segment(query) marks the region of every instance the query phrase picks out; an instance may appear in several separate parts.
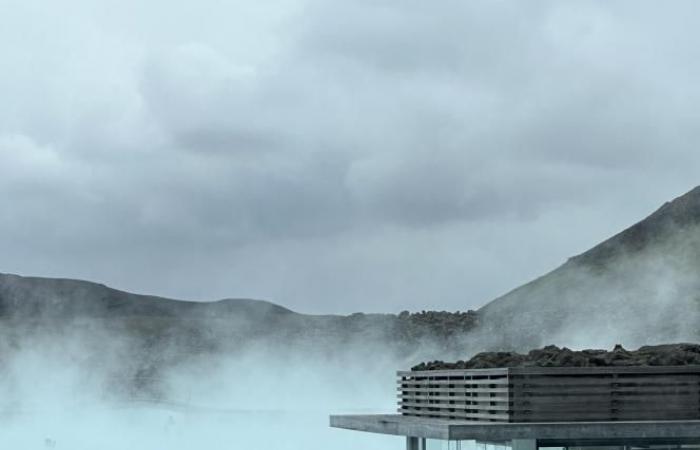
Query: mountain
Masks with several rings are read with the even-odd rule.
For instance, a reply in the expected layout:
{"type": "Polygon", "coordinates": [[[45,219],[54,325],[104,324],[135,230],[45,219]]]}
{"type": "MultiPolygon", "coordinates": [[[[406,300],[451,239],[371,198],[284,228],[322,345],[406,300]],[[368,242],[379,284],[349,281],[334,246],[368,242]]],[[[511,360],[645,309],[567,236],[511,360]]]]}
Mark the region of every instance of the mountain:
{"type": "Polygon", "coordinates": [[[697,341],[700,337],[700,200],[700,186],[666,204],[648,217],[580,255],[575,256],[553,271],[490,302],[478,311],[482,322],[481,339],[496,340],[499,347],[525,349],[553,343],[560,345],[608,347],[616,343],[634,346],[673,341],[697,341]]]}

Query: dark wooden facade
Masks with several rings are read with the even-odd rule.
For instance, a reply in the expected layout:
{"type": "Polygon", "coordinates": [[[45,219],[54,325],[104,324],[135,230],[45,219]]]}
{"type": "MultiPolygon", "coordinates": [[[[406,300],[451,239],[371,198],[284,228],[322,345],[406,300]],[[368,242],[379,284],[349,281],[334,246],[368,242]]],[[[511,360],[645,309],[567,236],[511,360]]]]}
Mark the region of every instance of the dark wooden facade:
{"type": "Polygon", "coordinates": [[[679,366],[675,367],[641,367],[521,368],[419,371],[398,371],[399,411],[402,415],[488,422],[544,422],[589,421],[664,420],[700,419],[700,366],[679,366]]]}

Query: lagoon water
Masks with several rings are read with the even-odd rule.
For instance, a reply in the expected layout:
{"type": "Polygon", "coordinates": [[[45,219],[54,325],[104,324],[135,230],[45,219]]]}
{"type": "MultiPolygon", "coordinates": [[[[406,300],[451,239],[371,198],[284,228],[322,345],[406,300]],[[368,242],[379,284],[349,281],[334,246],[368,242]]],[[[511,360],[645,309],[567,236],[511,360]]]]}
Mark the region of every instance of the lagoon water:
{"type": "MultiPolygon", "coordinates": [[[[0,447],[9,449],[126,450],[234,450],[254,449],[355,450],[359,448],[367,450],[398,450],[404,448],[404,439],[394,436],[384,436],[328,428],[328,412],[316,411],[208,411],[201,409],[176,408],[150,405],[130,405],[117,408],[87,408],[67,411],[51,410],[27,412],[4,417],[0,426],[0,447]]],[[[377,411],[357,411],[363,413],[377,411]]]]}
{"type": "Polygon", "coordinates": [[[405,444],[401,437],[377,435],[330,428],[328,415],[333,414],[390,413],[396,406],[394,369],[397,362],[376,363],[372,366],[316,360],[302,364],[294,360],[273,364],[274,359],[259,357],[209,360],[169,373],[162,381],[166,399],[154,400],[115,397],[105,390],[101,379],[84,370],[75,370],[65,358],[41,352],[33,356],[27,353],[17,356],[8,367],[9,376],[0,379],[0,448],[23,450],[46,449],[89,450],[242,450],[261,448],[299,450],[403,449],[405,444]]]}

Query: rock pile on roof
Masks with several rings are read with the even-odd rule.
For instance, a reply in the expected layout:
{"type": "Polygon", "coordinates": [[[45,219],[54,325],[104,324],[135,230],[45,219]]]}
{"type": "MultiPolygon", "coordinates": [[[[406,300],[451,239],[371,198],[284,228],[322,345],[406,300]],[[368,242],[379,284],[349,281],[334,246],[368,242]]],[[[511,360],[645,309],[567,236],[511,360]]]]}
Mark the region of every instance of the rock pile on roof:
{"type": "Polygon", "coordinates": [[[476,355],[468,361],[446,362],[441,361],[423,362],[411,368],[415,371],[426,370],[501,368],[512,367],[588,367],[621,366],[663,366],[700,365],[700,345],[682,343],[651,346],[644,346],[632,351],[626,350],[620,345],[616,345],[612,351],[592,349],[576,351],[551,345],[522,354],[514,352],[484,352],[476,355]]]}

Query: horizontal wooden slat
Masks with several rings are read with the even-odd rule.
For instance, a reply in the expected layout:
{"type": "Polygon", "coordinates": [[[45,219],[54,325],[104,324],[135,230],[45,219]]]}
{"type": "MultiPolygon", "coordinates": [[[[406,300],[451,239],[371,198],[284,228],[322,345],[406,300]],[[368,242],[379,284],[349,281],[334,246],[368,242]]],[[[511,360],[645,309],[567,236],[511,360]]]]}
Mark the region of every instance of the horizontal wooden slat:
{"type": "Polygon", "coordinates": [[[509,414],[494,414],[472,413],[441,411],[417,411],[402,409],[398,409],[398,412],[408,415],[427,417],[452,417],[462,419],[485,419],[497,421],[503,421],[505,422],[509,420],[509,414]]]}
{"type": "Polygon", "coordinates": [[[397,371],[397,376],[402,377],[409,376],[411,377],[418,376],[474,376],[508,375],[510,369],[504,368],[495,368],[493,369],[459,369],[437,370],[413,371],[397,371]]]}
{"type": "Polygon", "coordinates": [[[418,372],[400,376],[397,378],[458,378],[477,379],[500,378],[507,378],[509,375],[505,372],[485,374],[480,374],[456,371],[446,371],[444,372],[418,372]]]}
{"type": "Polygon", "coordinates": [[[609,400],[623,401],[627,400],[634,401],[641,401],[656,402],[661,401],[665,402],[674,401],[683,397],[688,398],[697,399],[697,393],[688,392],[680,394],[671,394],[667,393],[663,394],[655,394],[651,396],[630,393],[614,395],[558,395],[554,394],[530,395],[523,395],[516,393],[508,396],[513,400],[520,401],[527,401],[535,403],[546,403],[551,402],[555,403],[559,402],[566,403],[586,403],[590,401],[609,400]],[[663,396],[663,400],[658,398],[663,396]]]}
{"type": "Polygon", "coordinates": [[[663,403],[686,402],[698,402],[700,398],[697,392],[679,395],[660,394],[640,395],[611,395],[607,394],[589,395],[552,395],[532,396],[528,397],[522,396],[513,396],[511,399],[516,402],[521,403],[555,404],[562,403],[593,403],[602,401],[623,404],[650,403],[660,404],[663,403]]]}
{"type": "Polygon", "coordinates": [[[585,404],[587,408],[610,408],[612,404],[609,399],[601,399],[601,400],[582,402],[566,402],[558,401],[536,402],[513,400],[512,403],[514,409],[530,409],[539,408],[537,409],[559,410],[563,408],[573,408],[582,409],[582,405],[585,404]]]}
{"type": "Polygon", "coordinates": [[[511,421],[516,422],[539,422],[584,421],[613,421],[644,420],[691,420],[695,419],[695,415],[690,412],[682,412],[680,413],[657,413],[609,415],[605,414],[576,413],[568,414],[567,413],[537,414],[528,415],[516,414],[512,415],[511,421]]]}
{"type": "Polygon", "coordinates": [[[455,393],[435,392],[402,392],[397,392],[397,397],[428,398],[447,398],[455,400],[460,399],[472,401],[480,401],[484,402],[493,401],[504,401],[509,399],[511,397],[506,393],[495,395],[475,395],[455,393]]]}
{"type": "Polygon", "coordinates": [[[406,385],[420,386],[429,385],[453,385],[457,386],[470,385],[505,385],[509,384],[506,378],[501,379],[479,380],[407,380],[397,380],[397,384],[406,385]]]}
{"type": "Polygon", "coordinates": [[[695,416],[697,413],[697,409],[682,409],[673,411],[665,410],[632,411],[620,411],[612,413],[614,418],[623,419],[652,418],[659,417],[660,413],[662,418],[679,417],[685,417],[689,418],[695,416]]]}
{"type": "Polygon", "coordinates": [[[461,395],[460,396],[436,395],[421,395],[399,394],[397,397],[401,399],[428,400],[444,400],[460,402],[469,402],[474,405],[489,405],[491,402],[496,403],[508,403],[511,401],[506,397],[495,397],[491,398],[487,397],[469,397],[461,395]]]}
{"type": "Polygon", "coordinates": [[[497,405],[483,406],[459,404],[437,403],[420,403],[409,401],[401,401],[398,405],[408,407],[430,408],[445,409],[464,410],[493,411],[506,411],[510,410],[509,405],[497,405]]]}
{"type": "Polygon", "coordinates": [[[517,394],[523,393],[560,395],[569,393],[592,394],[604,394],[614,392],[623,394],[630,393],[650,393],[654,392],[667,394],[675,392],[697,392],[700,388],[699,386],[678,386],[660,385],[658,386],[619,386],[615,387],[595,386],[586,387],[584,386],[573,386],[569,387],[563,386],[553,386],[549,388],[545,386],[537,387],[529,387],[513,386],[511,391],[517,394]]]}
{"type": "Polygon", "coordinates": [[[546,389],[572,389],[576,388],[587,389],[597,388],[610,389],[615,384],[620,384],[618,383],[609,383],[611,382],[599,383],[595,382],[587,383],[582,382],[580,383],[560,382],[542,383],[529,383],[511,382],[510,385],[514,388],[523,390],[546,389]]]}
{"type": "Polygon", "coordinates": [[[495,393],[493,394],[508,393],[510,389],[506,387],[486,388],[450,388],[446,387],[442,388],[416,387],[397,387],[397,391],[414,392],[441,392],[464,393],[490,393],[488,394],[495,393]]]}
{"type": "Polygon", "coordinates": [[[554,387],[559,386],[616,386],[620,385],[625,386],[650,385],[700,385],[700,378],[696,377],[691,378],[677,379],[669,379],[651,378],[643,380],[630,380],[626,379],[610,380],[591,379],[589,380],[582,379],[578,380],[559,380],[555,379],[549,380],[539,380],[541,379],[523,381],[521,380],[511,380],[509,384],[516,386],[550,386],[554,387]]]}
{"type": "Polygon", "coordinates": [[[431,402],[433,403],[425,402],[416,402],[409,400],[399,401],[398,406],[417,408],[422,409],[426,409],[430,408],[438,410],[441,409],[446,409],[448,410],[453,409],[463,411],[468,410],[477,412],[502,411],[510,411],[510,404],[490,405],[485,406],[462,404],[453,404],[441,402],[442,403],[431,402]]]}
{"type": "Polygon", "coordinates": [[[641,413],[653,411],[693,411],[697,412],[698,408],[697,405],[680,405],[674,408],[666,408],[650,406],[644,407],[606,406],[602,405],[591,405],[584,408],[573,405],[562,405],[556,408],[544,408],[536,405],[528,406],[514,405],[510,407],[512,411],[516,412],[547,413],[553,412],[560,413],[571,413],[573,414],[581,412],[601,412],[607,415],[627,413],[633,414],[638,412],[641,413]]]}
{"type": "Polygon", "coordinates": [[[617,400],[613,401],[603,399],[591,401],[567,401],[528,402],[510,399],[514,407],[523,408],[532,407],[543,408],[547,408],[551,410],[555,410],[566,407],[572,407],[583,408],[583,406],[590,407],[605,405],[610,407],[629,408],[639,408],[648,405],[664,405],[664,408],[676,408],[684,406],[691,406],[697,408],[700,406],[697,397],[693,399],[675,399],[661,403],[657,402],[650,402],[646,400],[634,400],[630,401],[624,400],[617,400]]]}
{"type": "Polygon", "coordinates": [[[479,381],[502,380],[506,380],[509,378],[506,376],[501,376],[479,377],[445,376],[437,376],[433,377],[427,376],[419,376],[415,377],[399,377],[398,380],[404,380],[408,381],[413,380],[440,380],[444,381],[449,380],[457,380],[479,382],[479,381]]]}
{"type": "Polygon", "coordinates": [[[572,416],[584,418],[594,416],[598,416],[614,418],[627,417],[632,417],[652,415],[655,413],[660,412],[666,414],[682,415],[692,413],[697,411],[697,409],[683,409],[671,411],[665,410],[658,411],[654,410],[640,411],[616,411],[606,410],[562,411],[536,411],[516,409],[512,411],[514,416],[522,415],[527,416],[536,416],[541,417],[558,416],[567,417],[572,416]]]}
{"type": "Polygon", "coordinates": [[[587,394],[579,395],[575,394],[557,395],[556,394],[535,396],[515,395],[509,396],[512,401],[523,403],[568,403],[591,402],[604,401],[608,402],[612,400],[610,393],[603,393],[601,394],[587,394]]]}

